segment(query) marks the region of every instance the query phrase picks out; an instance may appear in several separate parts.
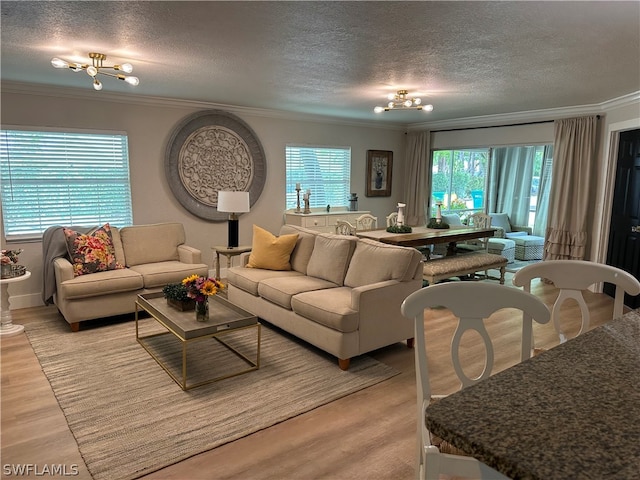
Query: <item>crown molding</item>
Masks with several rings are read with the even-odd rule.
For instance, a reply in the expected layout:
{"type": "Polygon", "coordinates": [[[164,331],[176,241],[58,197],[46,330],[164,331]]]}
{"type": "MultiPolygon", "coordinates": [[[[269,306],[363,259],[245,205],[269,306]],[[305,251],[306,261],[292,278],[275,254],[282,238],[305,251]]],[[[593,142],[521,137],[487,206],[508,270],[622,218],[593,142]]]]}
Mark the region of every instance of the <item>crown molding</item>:
{"type": "Polygon", "coordinates": [[[101,101],[113,103],[131,104],[146,106],[174,108],[210,109],[223,110],[240,116],[244,115],[276,119],[325,123],[330,122],[336,124],[356,127],[377,128],[390,130],[406,131],[406,125],[376,121],[357,121],[323,115],[297,113],[272,109],[264,109],[223,104],[210,102],[128,94],[100,91],[98,97],[94,90],[17,82],[3,81],[1,87],[3,93],[11,93],[59,97],[73,99],[89,99],[93,101],[101,101]]]}
{"type": "Polygon", "coordinates": [[[426,122],[408,125],[408,131],[457,129],[513,125],[536,122],[552,121],[559,119],[584,115],[601,114],[613,109],[640,103],[640,90],[626,95],[597,104],[566,107],[492,115],[461,118],[436,122],[426,122]]]}
{"type": "Polygon", "coordinates": [[[522,123],[541,122],[576,116],[605,113],[609,110],[640,103],[640,91],[635,92],[596,104],[566,107],[462,118],[441,121],[416,123],[404,125],[377,121],[357,121],[323,115],[295,113],[286,111],[221,104],[209,102],[115,93],[101,91],[97,97],[94,90],[5,81],[1,85],[2,92],[70,98],[85,98],[94,101],[105,101],[126,104],[134,104],[146,106],[160,106],[172,108],[217,109],[240,115],[308,122],[331,123],[348,126],[404,131],[458,129],[507,125],[515,125],[522,123]]]}

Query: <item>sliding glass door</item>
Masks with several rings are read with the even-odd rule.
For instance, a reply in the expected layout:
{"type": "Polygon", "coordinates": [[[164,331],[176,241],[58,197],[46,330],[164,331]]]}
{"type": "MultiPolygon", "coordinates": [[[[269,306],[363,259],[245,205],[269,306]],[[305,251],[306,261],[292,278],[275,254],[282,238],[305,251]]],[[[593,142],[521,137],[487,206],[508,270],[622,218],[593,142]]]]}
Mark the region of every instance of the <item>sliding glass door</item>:
{"type": "Polygon", "coordinates": [[[549,193],[551,183],[552,145],[497,147],[474,149],[434,150],[432,156],[432,173],[431,196],[429,206],[430,217],[435,216],[437,203],[441,203],[442,213],[457,213],[463,222],[473,212],[505,213],[509,215],[512,224],[532,227],[535,235],[541,236],[545,235],[549,193]]]}

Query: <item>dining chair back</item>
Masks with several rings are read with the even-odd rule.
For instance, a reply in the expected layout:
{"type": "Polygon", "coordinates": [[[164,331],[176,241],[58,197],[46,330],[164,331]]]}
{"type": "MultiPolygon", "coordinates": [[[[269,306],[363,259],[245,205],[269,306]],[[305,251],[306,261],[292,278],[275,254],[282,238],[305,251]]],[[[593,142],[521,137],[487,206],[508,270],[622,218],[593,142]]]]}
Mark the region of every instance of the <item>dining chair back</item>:
{"type": "Polygon", "coordinates": [[[515,273],[512,281],[515,286],[523,287],[525,291],[530,292],[532,280],[537,278],[550,280],[559,291],[558,296],[551,310],[552,321],[561,343],[567,340],[567,336],[562,330],[560,318],[560,308],[565,301],[572,299],[576,301],[581,311],[581,322],[580,329],[576,335],[580,335],[589,329],[590,319],[590,313],[582,292],[594,284],[605,282],[613,284],[615,288],[614,306],[612,318],[617,318],[623,315],[623,309],[625,293],[634,296],[640,294],[640,281],[624,270],[608,265],[594,262],[579,260],[548,260],[525,266],[515,273]]]}
{"type": "MultiPolygon", "coordinates": [[[[479,228],[489,228],[491,225],[491,218],[489,215],[482,213],[475,213],[469,216],[468,225],[472,227],[479,228]]],[[[479,239],[467,240],[463,245],[469,246],[472,250],[482,250],[488,253],[488,245],[489,237],[484,237],[479,239]]]]}
{"type": "Polygon", "coordinates": [[[335,233],[341,235],[355,235],[356,227],[349,222],[341,220],[336,220],[335,233]]]}
{"type": "Polygon", "coordinates": [[[445,445],[428,431],[425,421],[427,407],[438,396],[432,395],[429,376],[425,335],[424,309],[446,307],[459,320],[451,342],[451,357],[456,374],[460,380],[462,389],[490,376],[494,363],[494,351],[490,336],[483,321],[497,311],[506,308],[513,308],[528,313],[523,318],[521,334],[521,362],[531,357],[532,321],[545,325],[550,319],[550,312],[542,301],[528,292],[501,285],[477,282],[454,282],[431,285],[411,294],[402,303],[401,310],[404,316],[414,321],[415,335],[415,366],[417,386],[418,428],[418,458],[417,479],[438,479],[440,473],[457,476],[482,478],[487,471],[491,471],[490,478],[504,478],[496,472],[472,457],[464,456],[462,452],[452,450],[452,445],[445,445]],[[461,338],[467,331],[475,331],[483,341],[485,356],[484,369],[478,376],[471,378],[465,373],[460,357],[461,338]]]}
{"type": "Polygon", "coordinates": [[[391,212],[386,218],[386,226],[388,227],[397,225],[397,221],[398,213],[396,212],[391,212]]]}
{"type": "Polygon", "coordinates": [[[377,217],[370,214],[363,214],[356,218],[356,230],[361,231],[372,230],[377,228],[377,217]]]}

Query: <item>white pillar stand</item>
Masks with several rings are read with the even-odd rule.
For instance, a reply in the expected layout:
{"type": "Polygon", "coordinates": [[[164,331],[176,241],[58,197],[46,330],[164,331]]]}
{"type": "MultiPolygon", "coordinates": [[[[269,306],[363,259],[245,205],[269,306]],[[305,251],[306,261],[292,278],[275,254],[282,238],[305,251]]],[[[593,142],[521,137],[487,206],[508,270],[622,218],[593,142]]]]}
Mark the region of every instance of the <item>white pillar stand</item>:
{"type": "Polygon", "coordinates": [[[0,336],[7,337],[17,335],[24,331],[24,326],[20,325],[14,325],[12,322],[12,316],[10,311],[10,307],[8,289],[8,284],[26,280],[31,276],[31,272],[27,271],[25,274],[18,277],[4,279],[0,279],[1,289],[1,313],[0,317],[1,321],[0,330],[0,336]]]}

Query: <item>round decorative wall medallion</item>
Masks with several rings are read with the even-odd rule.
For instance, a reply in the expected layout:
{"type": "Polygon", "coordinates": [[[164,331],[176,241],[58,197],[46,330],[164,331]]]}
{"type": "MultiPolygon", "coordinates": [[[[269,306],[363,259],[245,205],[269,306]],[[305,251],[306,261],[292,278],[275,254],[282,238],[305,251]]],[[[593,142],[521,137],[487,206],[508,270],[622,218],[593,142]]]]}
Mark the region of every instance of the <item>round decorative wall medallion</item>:
{"type": "Polygon", "coordinates": [[[214,221],[225,221],[229,213],[217,212],[217,191],[249,191],[250,206],[257,201],[263,189],[266,178],[266,160],[262,145],[253,131],[245,122],[236,116],[227,112],[216,110],[206,110],[188,116],[179,123],[171,134],[167,147],[165,158],[165,172],[170,187],[175,197],[186,210],[201,218],[214,221]]]}

